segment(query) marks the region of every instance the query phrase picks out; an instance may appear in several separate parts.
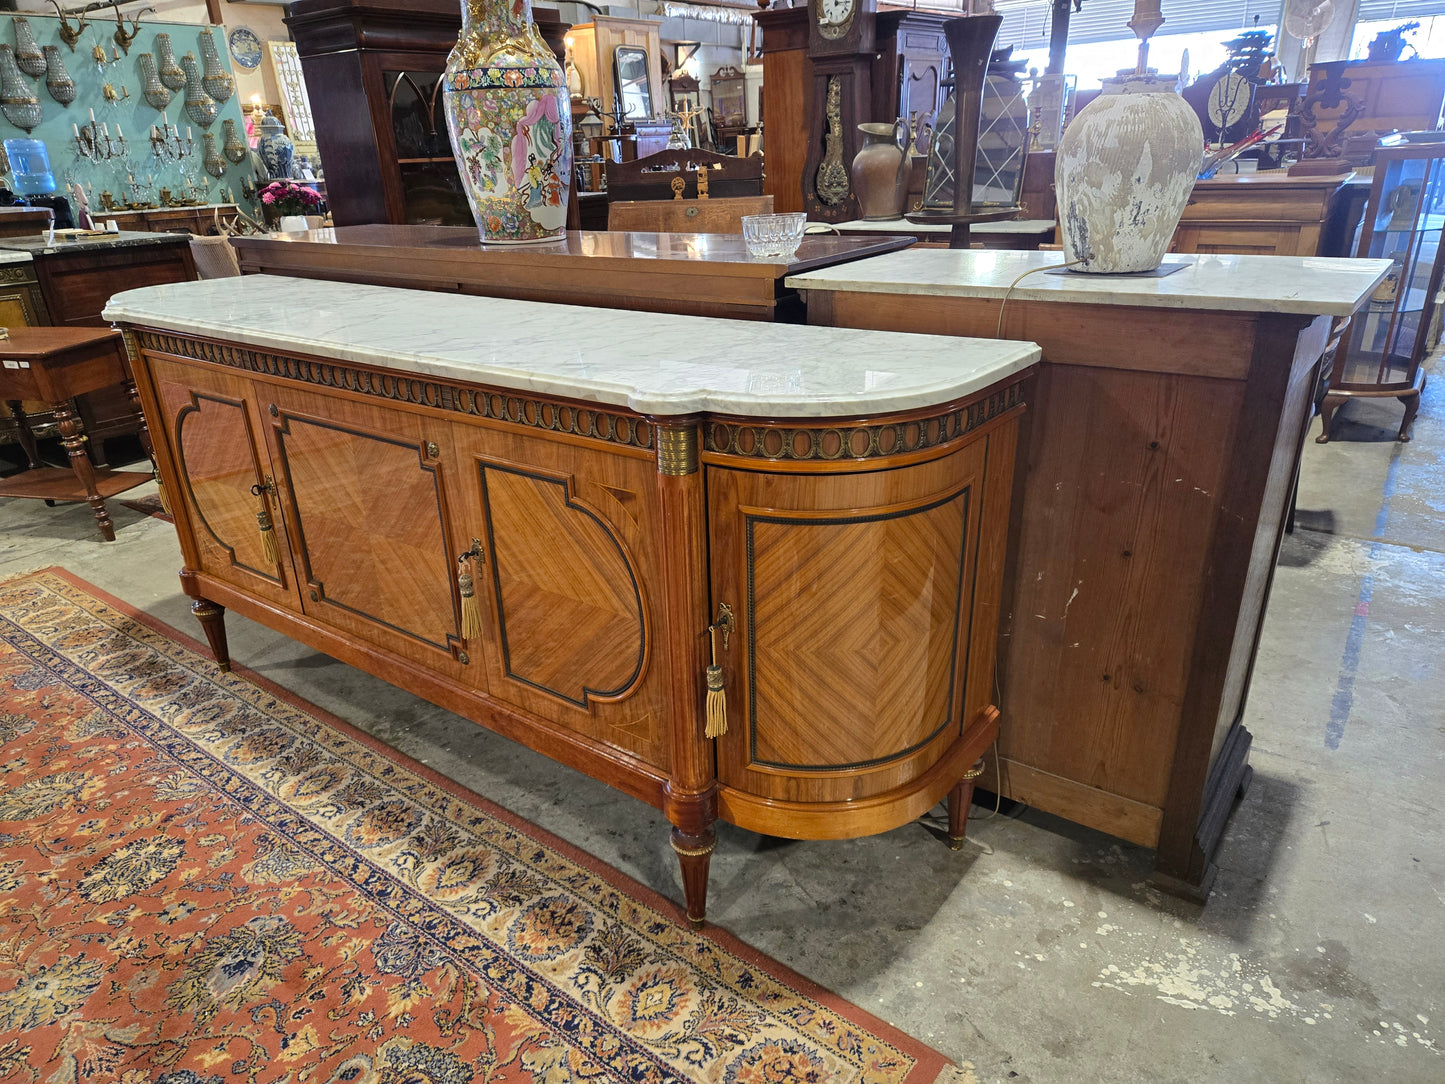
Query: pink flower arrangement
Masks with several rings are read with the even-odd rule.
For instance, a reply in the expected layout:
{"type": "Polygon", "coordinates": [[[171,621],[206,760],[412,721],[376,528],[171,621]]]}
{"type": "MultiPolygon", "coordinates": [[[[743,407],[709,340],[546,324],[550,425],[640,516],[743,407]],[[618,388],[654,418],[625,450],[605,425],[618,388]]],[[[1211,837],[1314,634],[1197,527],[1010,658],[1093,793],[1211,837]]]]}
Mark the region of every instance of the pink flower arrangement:
{"type": "Polygon", "coordinates": [[[270,183],[260,190],[260,199],[267,207],[273,209],[280,215],[297,215],[304,214],[322,202],[321,196],[314,190],[289,180],[278,180],[270,183]]]}

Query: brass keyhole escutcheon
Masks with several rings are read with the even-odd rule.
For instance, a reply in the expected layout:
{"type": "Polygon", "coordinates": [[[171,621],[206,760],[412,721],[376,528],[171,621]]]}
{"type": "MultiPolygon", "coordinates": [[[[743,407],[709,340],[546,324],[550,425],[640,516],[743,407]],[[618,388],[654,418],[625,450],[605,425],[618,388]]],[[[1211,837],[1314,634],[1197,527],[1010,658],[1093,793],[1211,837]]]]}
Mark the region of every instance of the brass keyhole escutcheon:
{"type": "Polygon", "coordinates": [[[309,591],[309,596],[312,601],[319,601],[319,593],[313,589],[309,591]]]}
{"type": "Polygon", "coordinates": [[[439,446],[434,442],[428,440],[425,444],[425,450],[428,457],[434,459],[439,458],[439,446]]]}
{"type": "Polygon", "coordinates": [[[268,412],[273,417],[279,417],[279,410],[275,404],[268,404],[268,412]]]}

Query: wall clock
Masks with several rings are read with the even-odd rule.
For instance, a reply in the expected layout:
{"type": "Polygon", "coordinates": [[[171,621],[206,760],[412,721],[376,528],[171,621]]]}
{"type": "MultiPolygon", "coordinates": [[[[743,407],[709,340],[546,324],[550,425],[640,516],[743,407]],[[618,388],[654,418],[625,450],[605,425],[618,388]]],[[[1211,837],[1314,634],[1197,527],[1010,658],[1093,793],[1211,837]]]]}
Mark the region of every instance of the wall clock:
{"type": "Polygon", "coordinates": [[[809,30],[808,56],[812,73],[806,128],[808,151],[804,163],[802,183],[804,208],[814,220],[835,222],[856,219],[858,212],[848,168],[858,148],[857,124],[871,119],[871,72],[876,33],[875,22],[876,0],[808,0],[809,30]]]}
{"type": "Polygon", "coordinates": [[[256,33],[246,26],[238,26],[231,29],[227,36],[228,48],[235,63],[240,67],[247,70],[254,70],[260,65],[263,53],[262,42],[256,33]]]}

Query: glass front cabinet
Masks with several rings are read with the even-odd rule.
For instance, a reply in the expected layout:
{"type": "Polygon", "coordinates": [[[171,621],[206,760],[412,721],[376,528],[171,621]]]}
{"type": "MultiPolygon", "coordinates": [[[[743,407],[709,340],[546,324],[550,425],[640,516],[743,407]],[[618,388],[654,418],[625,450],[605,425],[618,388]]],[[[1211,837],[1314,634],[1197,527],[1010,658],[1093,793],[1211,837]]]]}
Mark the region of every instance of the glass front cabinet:
{"type": "Polygon", "coordinates": [[[1382,147],[1376,154],[1373,186],[1361,226],[1357,256],[1392,260],[1394,266],[1363,308],[1354,315],[1335,355],[1328,391],[1322,406],[1323,430],[1317,441],[1328,442],[1336,410],[1350,398],[1397,398],[1405,407],[1397,439],[1408,441],[1424,384],[1420,364],[1439,337],[1440,294],[1442,282],[1442,234],[1445,230],[1445,142],[1382,147]]]}

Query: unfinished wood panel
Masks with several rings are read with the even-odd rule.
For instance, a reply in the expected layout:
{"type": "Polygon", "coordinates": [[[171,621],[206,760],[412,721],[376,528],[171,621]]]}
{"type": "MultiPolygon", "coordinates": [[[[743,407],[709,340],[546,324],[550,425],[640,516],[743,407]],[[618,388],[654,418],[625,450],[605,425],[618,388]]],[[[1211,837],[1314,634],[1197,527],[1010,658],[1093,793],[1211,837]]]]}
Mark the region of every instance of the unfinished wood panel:
{"type": "Polygon", "coordinates": [[[776,213],[804,211],[801,181],[808,150],[807,119],[808,99],[812,86],[811,65],[804,50],[800,48],[765,53],[762,99],[764,120],[767,132],[767,169],[763,192],[773,197],[776,213]]]}

